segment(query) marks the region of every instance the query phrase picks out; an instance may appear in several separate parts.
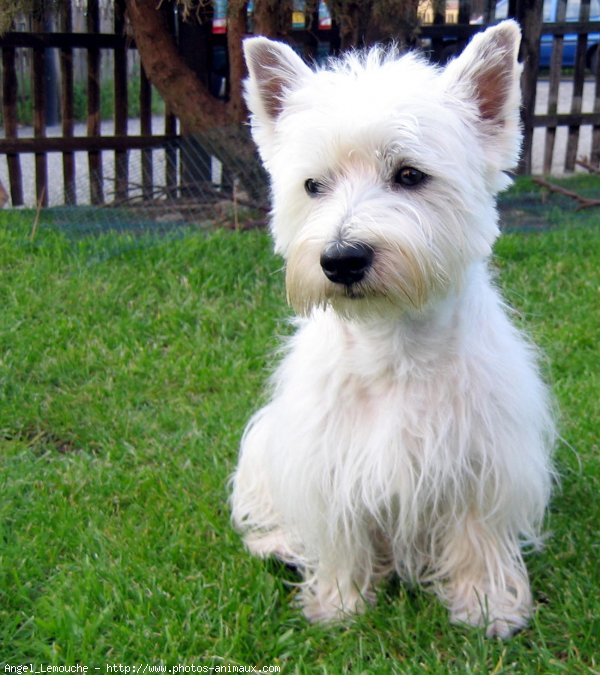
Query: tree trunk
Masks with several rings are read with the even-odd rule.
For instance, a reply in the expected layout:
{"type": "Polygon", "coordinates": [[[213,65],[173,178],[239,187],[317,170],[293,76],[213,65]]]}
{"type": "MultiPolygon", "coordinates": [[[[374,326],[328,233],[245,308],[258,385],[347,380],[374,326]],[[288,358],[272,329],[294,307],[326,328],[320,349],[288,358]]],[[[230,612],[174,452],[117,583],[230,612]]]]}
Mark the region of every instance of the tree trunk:
{"type": "Polygon", "coordinates": [[[293,4],[290,0],[258,0],[254,3],[253,18],[253,30],[255,34],[273,38],[280,38],[286,36],[289,32],[291,24],[293,4]]]}
{"type": "Polygon", "coordinates": [[[417,14],[419,0],[365,0],[361,1],[353,0],[330,0],[328,5],[335,21],[339,27],[342,50],[352,47],[365,47],[378,42],[393,41],[401,48],[414,47],[420,26],[417,14]]]}
{"type": "Polygon", "coordinates": [[[376,0],[370,17],[368,37],[369,44],[390,40],[394,41],[400,49],[413,48],[416,44],[420,23],[418,17],[419,0],[376,0]]]}
{"type": "Polygon", "coordinates": [[[132,27],[134,37],[146,75],[157,89],[173,113],[180,119],[182,126],[188,133],[201,132],[214,127],[240,122],[244,115],[239,97],[235,103],[221,101],[212,96],[207,87],[202,84],[191,69],[186,65],[179,54],[162,12],[157,7],[156,0],[126,0],[127,13],[132,27]]]}
{"type": "Polygon", "coordinates": [[[524,139],[521,159],[518,170],[522,175],[531,173],[533,131],[533,120],[535,108],[537,75],[539,68],[539,48],[542,26],[542,0],[518,0],[516,17],[522,27],[521,55],[524,62],[524,67],[521,78],[522,98],[521,118],[523,123],[524,139]]]}
{"type": "Polygon", "coordinates": [[[242,83],[247,73],[242,48],[242,41],[246,33],[247,2],[243,0],[230,0],[228,7],[228,37],[227,41],[229,68],[229,113],[237,121],[243,121],[246,116],[246,109],[243,98],[243,90],[242,83]]]}
{"type": "Polygon", "coordinates": [[[371,15],[373,8],[374,0],[364,0],[362,3],[355,0],[331,0],[329,3],[330,10],[333,18],[339,27],[340,37],[340,46],[343,51],[353,47],[361,47],[367,45],[367,34],[371,15]]]}

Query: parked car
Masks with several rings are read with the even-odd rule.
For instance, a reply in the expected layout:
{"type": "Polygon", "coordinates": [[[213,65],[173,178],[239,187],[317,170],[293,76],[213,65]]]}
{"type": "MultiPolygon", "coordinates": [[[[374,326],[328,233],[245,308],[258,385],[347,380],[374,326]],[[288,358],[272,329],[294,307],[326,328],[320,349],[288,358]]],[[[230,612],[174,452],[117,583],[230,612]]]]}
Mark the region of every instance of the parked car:
{"type": "MultiPolygon", "coordinates": [[[[213,7],[213,13],[212,30],[213,34],[227,34],[227,14],[228,0],[215,0],[213,7]]],[[[306,25],[305,0],[294,0],[292,7],[292,30],[304,30],[306,25]]],[[[320,0],[318,4],[318,30],[330,30],[332,26],[331,16],[325,0],[320,0]]],[[[254,9],[254,1],[250,0],[247,6],[247,16],[250,32],[252,32],[252,20],[254,9]]]]}
{"type": "MultiPolygon", "coordinates": [[[[212,48],[211,90],[214,95],[223,98],[226,91],[226,79],[228,75],[228,60],[226,43],[222,40],[219,44],[215,44],[212,48]]],[[[228,0],[214,0],[213,6],[212,33],[216,36],[223,36],[227,34],[227,20],[228,0]]],[[[305,29],[307,21],[305,0],[294,0],[292,6],[291,31],[301,31],[305,29]]],[[[332,20],[330,12],[325,0],[319,0],[317,7],[318,15],[318,24],[316,28],[323,34],[332,29],[332,20]]],[[[316,50],[315,58],[317,62],[325,61],[329,54],[330,47],[328,41],[319,41],[316,50]]],[[[253,33],[253,24],[254,2],[250,0],[247,4],[246,13],[247,28],[249,33],[253,33]]]]}
{"type": "MultiPolygon", "coordinates": [[[[586,59],[586,66],[595,73],[600,53],[600,33],[595,32],[587,34],[586,59]]],[[[571,67],[575,65],[578,37],[577,33],[567,33],[563,37],[562,67],[571,67]]],[[[464,48],[468,41],[454,38],[444,38],[440,61],[444,63],[459,54],[464,48]]],[[[549,67],[552,55],[554,37],[550,34],[542,34],[540,42],[540,67],[545,68],[549,67]]],[[[543,9],[543,23],[557,23],[558,0],[544,0],[543,9]]],[[[581,0],[568,0],[566,9],[565,22],[579,22],[581,0]]],[[[508,0],[497,0],[494,20],[499,21],[508,17],[508,0]]],[[[600,21],[600,0],[590,0],[590,21],[600,21]]],[[[478,15],[471,19],[470,23],[476,25],[484,23],[484,15],[478,15]]],[[[423,48],[426,52],[429,46],[428,42],[424,41],[423,48]]]]}
{"type": "MultiPolygon", "coordinates": [[[[576,33],[566,33],[563,42],[562,67],[573,67],[575,63],[578,37],[576,33]]],[[[600,33],[590,33],[587,37],[586,66],[595,72],[599,56],[600,33]]],[[[540,45],[540,67],[549,67],[551,59],[554,39],[552,35],[542,34],[540,45]]],[[[543,23],[557,23],[558,0],[544,0],[543,9],[543,23]]],[[[565,19],[566,22],[579,22],[581,0],[568,0],[565,19]]],[[[600,0],[591,0],[590,7],[590,21],[600,21],[600,0]]],[[[500,0],[496,5],[496,19],[507,18],[508,0],[500,0]]]]}

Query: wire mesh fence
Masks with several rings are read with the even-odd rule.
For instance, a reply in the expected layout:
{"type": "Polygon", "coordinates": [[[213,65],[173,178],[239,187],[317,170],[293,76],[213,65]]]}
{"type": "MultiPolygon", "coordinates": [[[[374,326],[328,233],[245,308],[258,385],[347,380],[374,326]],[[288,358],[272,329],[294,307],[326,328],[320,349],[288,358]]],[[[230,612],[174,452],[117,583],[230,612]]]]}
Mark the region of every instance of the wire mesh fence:
{"type": "MultiPolygon", "coordinates": [[[[124,230],[135,233],[164,232],[183,226],[205,229],[220,226],[235,228],[257,227],[265,223],[268,206],[268,179],[255,150],[247,126],[214,129],[199,135],[179,138],[159,147],[129,152],[126,184],[116,179],[113,171],[114,162],[104,161],[102,176],[95,176],[96,182],[100,181],[104,203],[95,205],[57,206],[47,209],[47,214],[55,224],[74,234],[89,234],[124,230]]],[[[82,171],[76,182],[77,195],[70,201],[81,203],[81,195],[88,192],[89,174],[82,171]]]]}
{"type": "MultiPolygon", "coordinates": [[[[269,180],[257,154],[247,125],[213,129],[199,135],[179,138],[154,148],[127,151],[126,185],[115,176],[115,153],[103,153],[102,175],[94,177],[100,182],[104,203],[89,205],[91,179],[86,164],[77,170],[76,193],[72,199],[78,206],[55,206],[44,211],[43,219],[60,227],[71,235],[80,236],[113,232],[126,232],[134,235],[154,233],[163,235],[187,228],[206,230],[217,227],[247,229],[266,225],[269,207],[269,180]]],[[[549,195],[534,185],[527,191],[510,191],[499,196],[499,209],[502,229],[506,231],[538,230],[551,226],[556,209],[575,209],[574,202],[564,195],[556,194],[549,195]]],[[[583,191],[591,198],[600,198],[600,184],[598,180],[583,191]]],[[[61,186],[57,186],[57,193],[62,195],[61,186]]],[[[61,171],[57,168],[56,173],[59,181],[61,171]]]]}

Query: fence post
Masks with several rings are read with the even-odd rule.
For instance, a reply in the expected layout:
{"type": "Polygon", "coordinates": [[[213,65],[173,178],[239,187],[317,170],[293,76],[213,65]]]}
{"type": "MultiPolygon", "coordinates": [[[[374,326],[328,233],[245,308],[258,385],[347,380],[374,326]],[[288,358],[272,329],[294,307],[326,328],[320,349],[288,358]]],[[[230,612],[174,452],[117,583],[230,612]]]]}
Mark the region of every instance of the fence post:
{"type": "MultiPolygon", "coordinates": [[[[143,136],[152,136],[152,91],[151,84],[146,75],[142,64],[140,62],[140,91],[139,95],[140,103],[140,131],[143,136]]],[[[141,150],[142,174],[142,190],[143,198],[148,200],[153,198],[153,184],[154,180],[153,171],[153,152],[151,148],[141,150]]]]}
{"type": "MultiPolygon", "coordinates": [[[[45,122],[46,126],[58,125],[59,120],[59,83],[57,69],[56,51],[53,49],[46,49],[44,54],[45,100],[45,122]]],[[[47,9],[42,24],[42,32],[47,33],[52,33],[55,29],[55,17],[47,9]]]]}
{"type": "MultiPolygon", "coordinates": [[[[2,72],[3,114],[5,135],[6,139],[16,139],[18,135],[18,124],[17,107],[18,85],[15,63],[15,48],[3,46],[2,51],[2,72]]],[[[15,153],[7,153],[7,160],[9,176],[9,183],[12,205],[19,206],[23,204],[22,172],[19,155],[15,153]]]]}
{"type": "Polygon", "coordinates": [[[459,0],[458,24],[463,25],[467,25],[470,23],[471,15],[471,0],[459,0]]]}
{"type": "MultiPolygon", "coordinates": [[[[125,0],[115,0],[114,5],[114,34],[123,41],[114,47],[114,132],[116,136],[125,137],[128,133],[128,119],[129,115],[128,104],[127,65],[127,47],[125,43],[125,0]]],[[[128,197],[129,181],[128,151],[121,149],[115,151],[115,201],[124,201],[128,197]]]]}
{"type": "MultiPolygon", "coordinates": [[[[91,137],[97,137],[101,136],[100,107],[100,51],[98,47],[89,47],[87,55],[87,89],[88,99],[87,122],[87,135],[91,137]]],[[[104,203],[102,160],[101,151],[91,150],[88,153],[88,161],[90,185],[90,202],[95,205],[104,203]]],[[[87,0],[87,27],[88,33],[93,34],[99,33],[100,28],[99,5],[99,0],[87,0]]]]}
{"type": "MultiPolygon", "coordinates": [[[[432,4],[433,12],[433,25],[444,25],[446,22],[446,0],[433,0],[432,4]]],[[[431,42],[432,52],[436,61],[441,63],[444,47],[444,42],[442,37],[433,37],[431,42]]]]}
{"type": "MultiPolygon", "coordinates": [[[[587,42],[587,34],[581,32],[577,37],[577,42],[575,62],[572,103],[571,106],[571,114],[576,115],[581,115],[585,79],[587,42]]],[[[580,128],[580,123],[577,122],[569,125],[568,130],[568,137],[564,169],[570,172],[574,170],[576,162],[580,128]]],[[[582,0],[580,6],[580,11],[579,20],[582,22],[588,22],[590,18],[590,0],[582,0]]]]}
{"type": "MultiPolygon", "coordinates": [[[[555,33],[553,36],[553,43],[551,59],[550,63],[548,101],[547,111],[549,115],[557,115],[558,111],[558,106],[560,82],[562,69],[562,63],[564,39],[564,35],[555,33]]],[[[543,174],[550,174],[552,169],[552,163],[556,138],[557,124],[547,124],[544,147],[543,174]]],[[[565,23],[567,0],[558,0],[556,18],[557,23],[565,23]]]]}
{"type": "MultiPolygon", "coordinates": [[[[62,133],[64,138],[72,138],[74,134],[74,90],[73,67],[73,50],[69,47],[63,47],[60,51],[61,91],[61,109],[62,133]]],[[[64,191],[65,205],[76,205],[76,184],[75,153],[66,151],[62,155],[64,191]]],[[[70,3],[66,3],[62,6],[60,28],[63,33],[71,33],[73,29],[72,7],[70,3]]]]}
{"type": "MultiPolygon", "coordinates": [[[[591,166],[600,167],[600,124],[597,123],[592,126],[592,144],[590,158],[591,166]]],[[[600,48],[599,46],[596,53],[594,79],[594,85],[595,97],[593,111],[595,113],[600,113],[600,57],[598,56],[600,48]]]]}
{"type": "Polygon", "coordinates": [[[539,49],[542,26],[542,16],[543,0],[517,0],[515,17],[520,23],[522,30],[521,55],[524,65],[521,81],[523,106],[521,115],[524,134],[523,151],[518,170],[519,174],[530,174],[532,167],[532,150],[537,82],[539,69],[539,49]]]}
{"type": "MultiPolygon", "coordinates": [[[[45,115],[46,111],[46,94],[45,63],[48,52],[41,47],[33,47],[33,75],[32,79],[33,99],[33,115],[34,137],[39,140],[46,137],[45,115]]],[[[47,156],[45,152],[39,151],[34,154],[35,170],[36,196],[37,204],[46,207],[48,203],[48,175],[47,156]]],[[[44,30],[43,18],[36,16],[33,22],[34,31],[41,34],[44,30]]]]}
{"type": "MultiPolygon", "coordinates": [[[[210,68],[213,55],[211,51],[211,22],[207,20],[208,16],[200,14],[193,20],[184,21],[180,19],[178,23],[177,44],[178,51],[186,64],[206,86],[210,86],[211,78],[210,68]]],[[[180,150],[180,164],[181,190],[183,196],[188,196],[194,193],[194,186],[200,182],[210,181],[211,173],[210,167],[211,163],[210,156],[194,138],[187,136],[189,130],[181,129],[186,136],[181,139],[180,150]]]]}

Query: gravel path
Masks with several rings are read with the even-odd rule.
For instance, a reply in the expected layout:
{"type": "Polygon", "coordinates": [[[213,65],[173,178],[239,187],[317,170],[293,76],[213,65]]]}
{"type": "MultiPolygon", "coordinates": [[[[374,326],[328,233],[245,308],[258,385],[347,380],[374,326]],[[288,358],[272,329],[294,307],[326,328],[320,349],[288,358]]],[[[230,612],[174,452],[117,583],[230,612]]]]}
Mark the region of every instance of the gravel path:
{"type": "MultiPolygon", "coordinates": [[[[48,153],[49,203],[55,205],[63,203],[62,159],[60,153],[48,153]]],[[[77,202],[83,204],[89,202],[89,178],[86,152],[76,152],[77,202]]],[[[30,154],[21,155],[25,201],[28,206],[35,206],[34,156],[30,154]]],[[[564,174],[564,158],[567,136],[567,129],[562,127],[557,132],[552,174],[558,176],[564,174]]],[[[533,174],[542,174],[545,129],[539,128],[534,131],[533,148],[533,174]]],[[[570,113],[573,84],[569,81],[565,81],[560,84],[558,113],[570,113]]],[[[141,151],[130,151],[129,171],[131,182],[141,182],[141,151]]],[[[591,141],[591,126],[581,127],[577,157],[589,156],[591,141]]],[[[154,160],[154,175],[157,183],[164,183],[166,161],[163,152],[156,150],[153,154],[154,160]]],[[[536,113],[544,113],[547,109],[548,81],[540,81],[538,85],[536,113]]],[[[583,112],[593,111],[594,95],[594,82],[590,79],[585,83],[582,107],[583,112]]],[[[114,152],[105,152],[103,158],[104,179],[114,176],[114,152]]],[[[0,181],[8,191],[8,176],[6,156],[2,155],[0,159],[0,181]]],[[[139,134],[139,120],[131,119],[128,130],[131,135],[139,134]]],[[[104,121],[102,125],[102,135],[112,135],[113,131],[112,121],[104,121]]],[[[60,136],[60,127],[48,127],[47,136],[60,136]]],[[[153,129],[160,130],[163,124],[162,118],[153,118],[153,129]]],[[[85,124],[77,124],[74,135],[85,135],[85,124]]],[[[33,135],[32,128],[20,128],[20,135],[24,137],[33,135]]]]}

